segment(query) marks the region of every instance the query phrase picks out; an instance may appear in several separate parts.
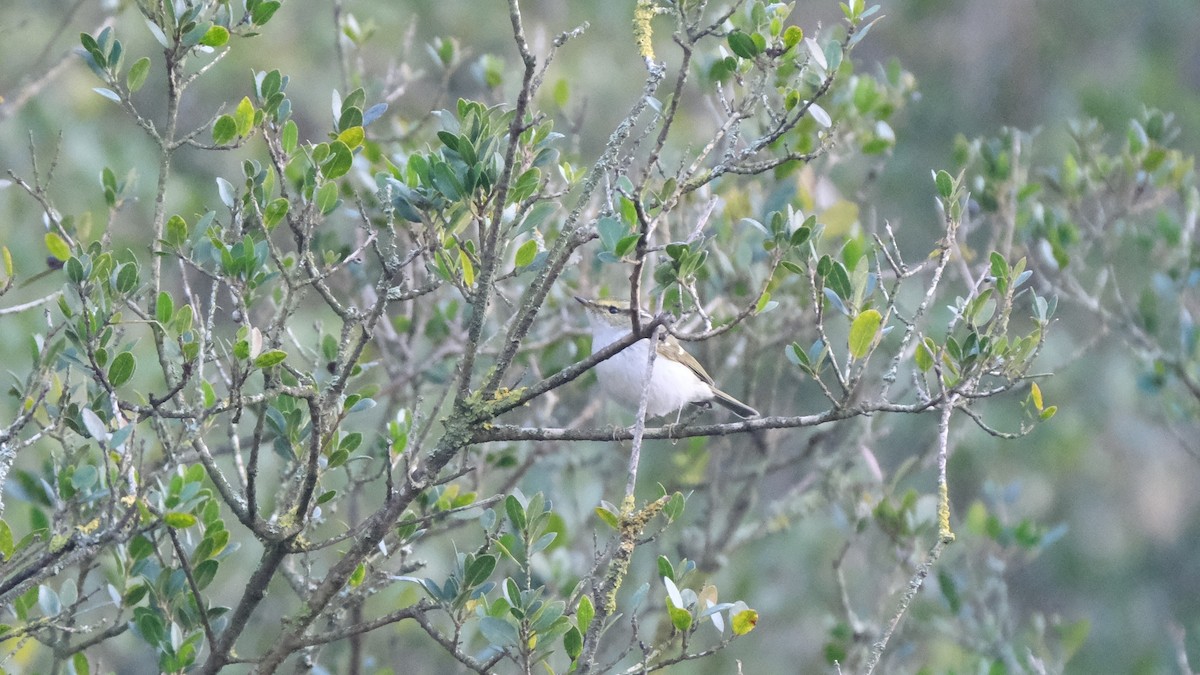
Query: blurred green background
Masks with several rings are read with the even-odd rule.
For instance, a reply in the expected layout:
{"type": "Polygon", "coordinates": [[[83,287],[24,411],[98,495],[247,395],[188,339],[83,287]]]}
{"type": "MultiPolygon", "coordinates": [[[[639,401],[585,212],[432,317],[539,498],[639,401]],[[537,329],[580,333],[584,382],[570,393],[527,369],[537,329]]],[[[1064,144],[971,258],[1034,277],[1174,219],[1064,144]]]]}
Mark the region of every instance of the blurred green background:
{"type": "MultiPolygon", "coordinates": [[[[966,430],[950,463],[956,523],[976,498],[1013,519],[1030,518],[1063,535],[1035,556],[980,559],[979,564],[1003,568],[1007,588],[993,596],[1017,619],[1037,614],[1091,622],[1091,632],[1067,670],[1082,673],[1176,672],[1170,626],[1182,625],[1193,664],[1200,663],[1200,432],[1195,413],[1138,385],[1145,368],[1115,336],[1090,343],[1097,327],[1090,318],[1064,307],[1041,363],[1056,375],[1041,385],[1060,413],[1030,436],[1011,443],[966,430]]],[[[881,20],[854,54],[861,70],[896,59],[917,77],[919,96],[896,123],[895,156],[850,192],[919,249],[938,231],[929,171],[950,167],[954,136],[990,134],[1007,125],[1043,129],[1033,153],[1050,158],[1063,148],[1066,118],[1088,116],[1117,131],[1145,105],[1176,113],[1185,153],[1200,150],[1200,10],[1189,0],[913,1],[883,3],[881,20]]],[[[103,166],[153,182],[152,148],[128,119],[90,89],[99,83],[77,57],[45,76],[85,31],[94,33],[112,12],[112,3],[6,0],[0,9],[0,170],[30,176],[29,137],[34,137],[43,173],[60,132],[63,158],[54,175],[59,205],[66,212],[104,214],[98,174],[103,166]],[[35,81],[45,85],[23,106],[16,95],[35,81]]],[[[830,564],[840,545],[836,514],[822,512],[758,544],[756,554],[773,578],[791,578],[786,588],[771,589],[776,605],[762,604],[759,630],[702,667],[707,672],[734,672],[734,659],[766,673],[771,664],[817,663],[834,604],[830,564]]],[[[628,25],[633,2],[544,1],[523,3],[533,44],[540,52],[557,33],[588,21],[589,31],[562,51],[550,79],[570,79],[589,91],[582,113],[582,144],[597,146],[642,86],[628,25]]],[[[427,46],[435,37],[453,38],[468,55],[492,53],[513,61],[501,2],[345,1],[343,9],[374,32],[356,58],[375,83],[396,69],[430,70],[433,61],[427,46]]],[[[268,65],[289,74],[300,129],[328,127],[331,89],[347,90],[337,67],[330,3],[287,1],[256,49],[235,52],[203,86],[232,102],[250,91],[250,72],[268,65]]],[[[23,277],[44,270],[41,219],[34,201],[10,184],[0,190],[0,241],[12,250],[23,277]]],[[[221,155],[183,153],[173,192],[192,201],[167,205],[170,211],[189,212],[216,198],[213,171],[230,172],[221,155]]],[[[27,360],[24,339],[41,320],[37,311],[0,317],[0,364],[18,374],[27,360]]],[[[393,111],[415,116],[448,104],[418,81],[393,101],[393,111]]],[[[125,8],[117,19],[130,54],[150,53],[154,43],[133,10],[125,8]]],[[[952,635],[956,627],[926,623],[917,608],[892,648],[909,650],[939,630],[952,635]]],[[[792,20],[809,31],[841,15],[834,2],[801,3],[792,20]]],[[[467,67],[451,83],[452,96],[485,97],[477,72],[467,67]]],[[[4,308],[44,295],[54,284],[43,281],[5,296],[4,308]]],[[[892,607],[864,586],[852,600],[864,612],[892,607]]],[[[939,566],[967,570],[967,546],[951,546],[939,566]]],[[[120,217],[149,223],[152,203],[137,203],[120,217]]],[[[213,111],[184,109],[181,124],[201,125],[213,111]]],[[[754,580],[726,569],[730,587],[750,586],[754,580]]],[[[658,35],[662,54],[670,59],[667,35],[658,35]]],[[[998,636],[1021,626],[994,626],[998,636]]],[[[855,560],[851,566],[869,569],[870,560],[855,560]]],[[[927,494],[933,483],[913,483],[927,494]]],[[[387,93],[376,86],[369,101],[387,93]]]]}

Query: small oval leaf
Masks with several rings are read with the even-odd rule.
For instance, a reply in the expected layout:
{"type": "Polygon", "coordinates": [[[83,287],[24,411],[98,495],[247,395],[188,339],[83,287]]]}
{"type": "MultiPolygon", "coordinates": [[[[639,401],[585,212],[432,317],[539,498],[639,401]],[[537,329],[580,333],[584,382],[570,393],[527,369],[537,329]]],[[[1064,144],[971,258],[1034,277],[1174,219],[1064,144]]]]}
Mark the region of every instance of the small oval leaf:
{"type": "Polygon", "coordinates": [[[939,170],[935,175],[935,182],[939,196],[945,199],[950,198],[953,192],[953,179],[945,170],[939,170]]]}
{"type": "Polygon", "coordinates": [[[262,353],[255,358],[254,363],[255,367],[262,368],[266,368],[277,365],[286,359],[287,355],[285,351],[278,349],[273,349],[262,353]]]}
{"type": "Polygon", "coordinates": [[[219,47],[228,42],[230,35],[228,29],[218,25],[213,25],[205,32],[204,36],[200,39],[199,44],[211,47],[219,47]]]}
{"type": "Polygon", "coordinates": [[[732,630],[735,635],[745,635],[754,629],[758,620],[758,612],[752,609],[747,609],[735,614],[732,618],[732,630]]]}
{"type": "Polygon", "coordinates": [[[64,262],[71,257],[70,248],[66,241],[59,235],[54,232],[47,232],[44,237],[45,244],[51,255],[58,260],[64,262]]]}
{"type": "Polygon", "coordinates": [[[132,353],[126,351],[119,354],[115,357],[110,365],[108,372],[109,383],[115,388],[120,386],[129,381],[136,370],[136,362],[132,353]]]}
{"type": "Polygon", "coordinates": [[[148,57],[140,57],[131,67],[126,80],[127,86],[131,94],[137,91],[144,85],[146,80],[152,63],[148,57]]]}
{"type": "Polygon", "coordinates": [[[735,30],[728,35],[727,40],[730,49],[738,56],[745,59],[753,59],[759,52],[758,47],[751,36],[744,32],[735,30]]]}
{"type": "Polygon", "coordinates": [[[193,515],[189,513],[177,512],[169,512],[163,515],[163,520],[165,524],[173,529],[180,529],[189,527],[197,523],[197,518],[193,515]]]}
{"type": "Polygon", "coordinates": [[[527,241],[519,247],[515,257],[515,264],[518,268],[527,266],[533,262],[538,252],[537,242],[531,239],[527,241]]]}
{"type": "Polygon", "coordinates": [[[213,126],[212,136],[214,144],[219,145],[225,145],[233,141],[237,134],[237,123],[231,115],[223,114],[217,118],[213,126]]]}
{"type": "Polygon", "coordinates": [[[854,320],[851,326],[849,336],[849,348],[851,356],[857,360],[867,355],[877,337],[882,320],[881,314],[877,310],[869,309],[859,314],[854,320]]]}

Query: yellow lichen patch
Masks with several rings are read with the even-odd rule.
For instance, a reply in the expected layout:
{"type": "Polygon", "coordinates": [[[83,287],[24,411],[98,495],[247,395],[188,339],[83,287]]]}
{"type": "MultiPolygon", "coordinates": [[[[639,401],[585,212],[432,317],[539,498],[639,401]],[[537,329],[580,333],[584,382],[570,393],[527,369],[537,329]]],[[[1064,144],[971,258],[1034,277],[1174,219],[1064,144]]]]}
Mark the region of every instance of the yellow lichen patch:
{"type": "Polygon", "coordinates": [[[647,60],[654,60],[655,56],[652,44],[652,33],[651,21],[657,12],[651,0],[639,0],[635,8],[633,21],[634,27],[634,39],[640,55],[647,60]]]}
{"type": "Polygon", "coordinates": [[[943,542],[949,543],[955,540],[955,534],[951,531],[949,522],[950,514],[948,490],[948,486],[945,482],[941,482],[939,486],[938,521],[939,536],[943,542]]]}
{"type": "Polygon", "coordinates": [[[100,522],[97,517],[86,523],[75,527],[80,533],[89,534],[95,531],[99,526],[100,522]]]}

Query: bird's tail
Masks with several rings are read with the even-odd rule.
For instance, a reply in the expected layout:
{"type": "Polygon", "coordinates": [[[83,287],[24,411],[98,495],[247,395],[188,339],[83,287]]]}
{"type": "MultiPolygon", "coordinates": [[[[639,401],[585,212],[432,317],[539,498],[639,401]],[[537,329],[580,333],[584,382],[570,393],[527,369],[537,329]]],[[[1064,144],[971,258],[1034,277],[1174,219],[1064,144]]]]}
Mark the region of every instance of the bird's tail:
{"type": "Polygon", "coordinates": [[[749,418],[761,416],[758,411],[742,402],[730,395],[714,387],[713,390],[715,402],[730,410],[736,415],[742,418],[749,418]]]}

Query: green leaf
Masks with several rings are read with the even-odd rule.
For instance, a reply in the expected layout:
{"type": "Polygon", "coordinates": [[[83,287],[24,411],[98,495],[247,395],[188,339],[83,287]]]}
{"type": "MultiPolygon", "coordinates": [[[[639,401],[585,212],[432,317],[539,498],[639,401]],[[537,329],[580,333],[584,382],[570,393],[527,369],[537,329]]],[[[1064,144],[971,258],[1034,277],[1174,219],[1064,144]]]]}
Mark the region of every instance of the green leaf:
{"type": "Polygon", "coordinates": [[[672,623],[677,630],[684,632],[688,630],[692,623],[692,618],[691,614],[688,610],[675,607],[668,598],[666,604],[672,623]]]}
{"type": "Polygon", "coordinates": [[[681,516],[684,510],[686,500],[681,492],[677,492],[673,493],[667,504],[663,509],[663,513],[669,522],[673,522],[681,516]]]}
{"type": "Polygon", "coordinates": [[[853,297],[853,291],[846,268],[840,261],[831,261],[828,275],[826,278],[826,283],[827,287],[837,294],[843,300],[847,300],[853,297]]]}
{"type": "Polygon", "coordinates": [[[766,38],[762,33],[756,32],[749,35],[755,44],[756,52],[761,53],[766,50],[767,44],[766,38]]]}
{"type": "Polygon", "coordinates": [[[811,236],[812,231],[810,227],[806,226],[801,226],[792,233],[789,238],[789,244],[794,247],[800,246],[807,242],[811,236]]]}
{"type": "Polygon", "coordinates": [[[141,89],[146,80],[150,69],[151,63],[149,57],[142,57],[135,62],[131,67],[127,75],[126,84],[131,94],[141,89]]]}
{"type": "Polygon", "coordinates": [[[350,459],[350,453],[346,452],[346,450],[338,449],[329,454],[329,461],[327,466],[330,468],[336,468],[346,463],[346,460],[350,459]]]}
{"type": "Polygon", "coordinates": [[[183,18],[179,21],[181,35],[179,41],[180,46],[189,47],[199,46],[202,38],[204,38],[212,23],[207,21],[201,22],[194,21],[195,16],[194,13],[191,17],[183,18]]]}
{"type": "MultiPolygon", "coordinates": [[[[363,115],[362,111],[359,107],[352,105],[348,106],[346,102],[343,102],[342,111],[337,123],[336,129],[339,133],[355,127],[359,127],[363,126],[363,115]]],[[[353,93],[358,93],[363,90],[360,89],[353,93]]]]}
{"type": "Polygon", "coordinates": [[[177,248],[182,246],[186,242],[188,231],[188,227],[186,222],[180,215],[172,215],[168,220],[166,224],[165,231],[166,241],[171,245],[177,248]]]}
{"type": "Polygon", "coordinates": [[[220,115],[214,123],[212,134],[214,144],[219,145],[226,145],[232,142],[237,136],[237,124],[233,117],[229,115],[220,115]]]}
{"type": "Polygon", "coordinates": [[[765,290],[756,304],[755,313],[760,314],[764,312],[771,300],[771,294],[765,290]]]}
{"type": "Polygon", "coordinates": [[[512,203],[522,202],[534,194],[540,184],[541,172],[537,167],[532,167],[524,172],[515,180],[508,196],[508,200],[512,203]]]}
{"type": "Polygon", "coordinates": [[[72,664],[76,675],[90,675],[90,665],[85,654],[82,652],[76,652],[72,657],[72,664]]]}
{"type": "Polygon", "coordinates": [[[289,119],[285,123],[283,127],[281,140],[282,144],[282,148],[285,153],[291,155],[295,150],[298,143],[298,127],[294,120],[289,119]]]}
{"type": "Polygon", "coordinates": [[[345,130],[338,134],[337,140],[345,144],[351,149],[356,148],[363,143],[365,136],[364,131],[362,126],[355,126],[345,130]]]}
{"type": "Polygon", "coordinates": [[[322,165],[322,172],[327,179],[334,179],[340,177],[346,174],[351,167],[353,160],[353,155],[349,147],[343,142],[339,140],[334,140],[329,145],[329,156],[322,165]]]}
{"type": "Polygon", "coordinates": [[[576,621],[581,631],[585,632],[590,625],[595,615],[595,610],[590,596],[585,593],[581,596],[576,609],[576,621]]]}
{"type": "Polygon", "coordinates": [[[0,559],[7,561],[11,559],[15,550],[13,534],[6,521],[0,518],[0,559]]]}
{"type": "Polygon", "coordinates": [[[802,367],[807,370],[811,368],[811,366],[808,355],[804,349],[796,342],[792,342],[785,350],[785,356],[792,364],[802,367]]]}
{"type": "Polygon", "coordinates": [[[278,0],[270,0],[254,5],[250,13],[252,23],[258,27],[268,22],[276,11],[280,8],[281,4],[278,0]]]}
{"type": "Polygon", "coordinates": [[[1059,625],[1055,629],[1059,636],[1060,646],[1065,655],[1064,660],[1068,659],[1078,651],[1086,640],[1091,628],[1089,619],[1085,618],[1072,623],[1059,625]]]}
{"type": "Polygon", "coordinates": [[[209,559],[201,562],[197,565],[193,573],[198,588],[202,590],[206,588],[215,579],[219,566],[219,561],[213,559],[209,559]]]}
{"type": "Polygon", "coordinates": [[[578,628],[573,626],[563,635],[563,647],[565,652],[570,659],[574,661],[579,657],[582,652],[582,634],[578,628]]]}
{"type": "Polygon", "coordinates": [[[248,97],[244,96],[235,109],[234,118],[236,126],[237,135],[243,137],[247,136],[253,128],[255,113],[254,106],[248,97]]]}
{"type": "Polygon", "coordinates": [[[596,507],[595,512],[599,518],[613,529],[615,530],[619,529],[619,523],[616,514],[609,510],[603,507],[596,507]]]}
{"type": "Polygon", "coordinates": [[[170,321],[174,313],[173,301],[169,293],[162,291],[157,298],[155,310],[155,318],[158,323],[165,327],[170,321]]]}
{"type": "Polygon", "coordinates": [[[753,59],[759,52],[758,46],[750,35],[744,32],[735,30],[728,35],[727,40],[730,49],[738,56],[745,59],[753,59]]]}
{"type": "Polygon", "coordinates": [[[935,183],[939,196],[945,199],[949,199],[953,193],[953,179],[947,171],[939,170],[935,176],[935,183]]]}
{"type": "Polygon", "coordinates": [[[118,196],[125,186],[118,186],[115,175],[110,168],[106,167],[101,171],[101,183],[104,189],[104,193],[106,204],[110,207],[115,206],[118,200],[118,196]]]}
{"type": "Polygon", "coordinates": [[[675,580],[674,568],[667,557],[663,555],[659,555],[656,561],[658,576],[673,580],[675,580]]]}
{"type": "Polygon", "coordinates": [[[194,525],[198,522],[196,517],[190,513],[180,512],[169,512],[163,515],[163,522],[169,527],[173,529],[180,529],[190,527],[194,525]]]}
{"type": "Polygon", "coordinates": [[[623,258],[634,250],[641,236],[638,232],[622,237],[617,243],[613,250],[614,255],[619,258],[623,258]]]}
{"type": "Polygon", "coordinates": [[[115,357],[110,365],[108,372],[108,378],[112,387],[119,387],[130,380],[136,369],[136,362],[134,356],[128,350],[119,354],[115,357]]]}
{"type": "Polygon", "coordinates": [[[451,168],[450,165],[444,162],[438,162],[432,166],[432,170],[431,179],[435,188],[447,198],[453,201],[457,201],[463,194],[464,188],[451,168]]]}
{"type": "Polygon", "coordinates": [[[525,511],[517,498],[513,495],[508,495],[505,500],[505,511],[513,527],[514,531],[521,531],[525,529],[527,523],[525,511]]]}
{"type": "Polygon", "coordinates": [[[339,448],[352,452],[360,446],[362,441],[362,434],[359,432],[351,432],[342,437],[342,438],[338,445],[339,448]]]}
{"type": "Polygon", "coordinates": [[[130,541],[128,550],[131,558],[134,562],[148,557],[155,551],[154,544],[147,538],[143,535],[139,534],[134,536],[130,541]]]}
{"type": "Polygon", "coordinates": [[[99,45],[94,37],[87,33],[80,33],[80,40],[83,47],[89,52],[100,52],[102,56],[104,54],[100,49],[99,45]]]}
{"type": "Polygon", "coordinates": [[[287,357],[287,353],[283,350],[277,349],[273,349],[262,353],[254,361],[254,366],[260,368],[266,368],[271,367],[283,362],[287,357]]]}
{"type": "Polygon", "coordinates": [[[538,246],[536,241],[531,239],[522,244],[517,251],[515,258],[515,265],[518,267],[524,267],[530,265],[534,260],[538,252],[538,246]]]}
{"type": "Polygon", "coordinates": [[[459,137],[455,134],[445,130],[437,131],[437,136],[447,148],[455,152],[459,152],[459,137]]]}
{"type": "Polygon", "coordinates": [[[994,251],[989,254],[989,260],[990,270],[992,274],[997,280],[1006,279],[1009,277],[1009,267],[1004,257],[999,253],[994,251]]]}
{"type": "Polygon", "coordinates": [[[227,530],[213,530],[214,525],[210,525],[209,530],[205,537],[204,541],[210,542],[209,547],[212,556],[219,555],[229,543],[230,535],[227,530]]]}
{"type": "Polygon", "coordinates": [[[475,279],[475,270],[469,255],[465,250],[460,248],[458,254],[464,282],[468,287],[473,286],[475,279]]]}
{"type": "Polygon", "coordinates": [[[218,25],[212,25],[206,32],[199,42],[200,45],[211,47],[218,47],[222,46],[228,42],[230,35],[227,29],[218,25]]]}
{"type": "Polygon", "coordinates": [[[66,241],[55,232],[47,232],[44,236],[44,240],[48,250],[53,257],[58,260],[64,262],[71,257],[70,248],[66,241]]]}
{"type": "Polygon", "coordinates": [[[270,98],[281,91],[282,85],[282,76],[278,70],[261,73],[261,80],[256,79],[258,86],[258,92],[260,99],[265,100],[270,98]]]}
{"type": "Polygon", "coordinates": [[[283,218],[287,214],[290,204],[286,198],[279,197],[268,204],[263,210],[263,222],[265,227],[269,230],[273,229],[283,218]]]}
{"type": "Polygon", "coordinates": [[[816,270],[819,277],[824,278],[830,274],[833,264],[832,258],[827,253],[818,260],[816,270]]]}
{"type": "Polygon", "coordinates": [[[926,338],[918,343],[914,357],[915,364],[921,372],[927,372],[934,365],[934,355],[936,347],[931,338],[926,338]]]}
{"type": "Polygon", "coordinates": [[[849,349],[852,357],[858,359],[863,358],[871,348],[879,331],[882,320],[881,314],[877,310],[869,309],[861,313],[854,320],[849,331],[849,349]]]}
{"type": "Polygon", "coordinates": [[[321,214],[327,215],[337,208],[339,202],[338,193],[338,188],[335,183],[329,182],[323,185],[316,195],[316,203],[321,214]]]}
{"type": "Polygon", "coordinates": [[[783,33],[783,38],[784,44],[787,49],[790,49],[800,42],[803,38],[803,31],[800,27],[793,25],[786,27],[783,33]]]}
{"type": "Polygon", "coordinates": [[[359,587],[365,579],[366,573],[365,565],[360,563],[352,573],[349,579],[349,582],[352,587],[359,587]]]}
{"type": "Polygon", "coordinates": [[[161,642],[164,636],[164,627],[162,619],[152,609],[140,607],[135,609],[134,621],[142,638],[152,645],[156,645],[161,642]]]}
{"type": "Polygon", "coordinates": [[[203,481],[206,474],[205,467],[201,464],[194,464],[188,467],[184,475],[184,479],[185,483],[197,483],[203,481]]]}
{"type": "Polygon", "coordinates": [[[488,554],[484,554],[475,559],[468,568],[465,573],[463,581],[465,588],[472,588],[485,582],[495,569],[497,561],[496,557],[488,554]]]}
{"type": "Polygon", "coordinates": [[[214,554],[215,540],[209,536],[205,536],[193,551],[192,556],[193,564],[211,558],[214,554]]]}
{"type": "Polygon", "coordinates": [[[1032,382],[1030,388],[1030,398],[1034,406],[1038,411],[1042,411],[1044,407],[1043,399],[1040,387],[1036,382],[1032,382]]]}

